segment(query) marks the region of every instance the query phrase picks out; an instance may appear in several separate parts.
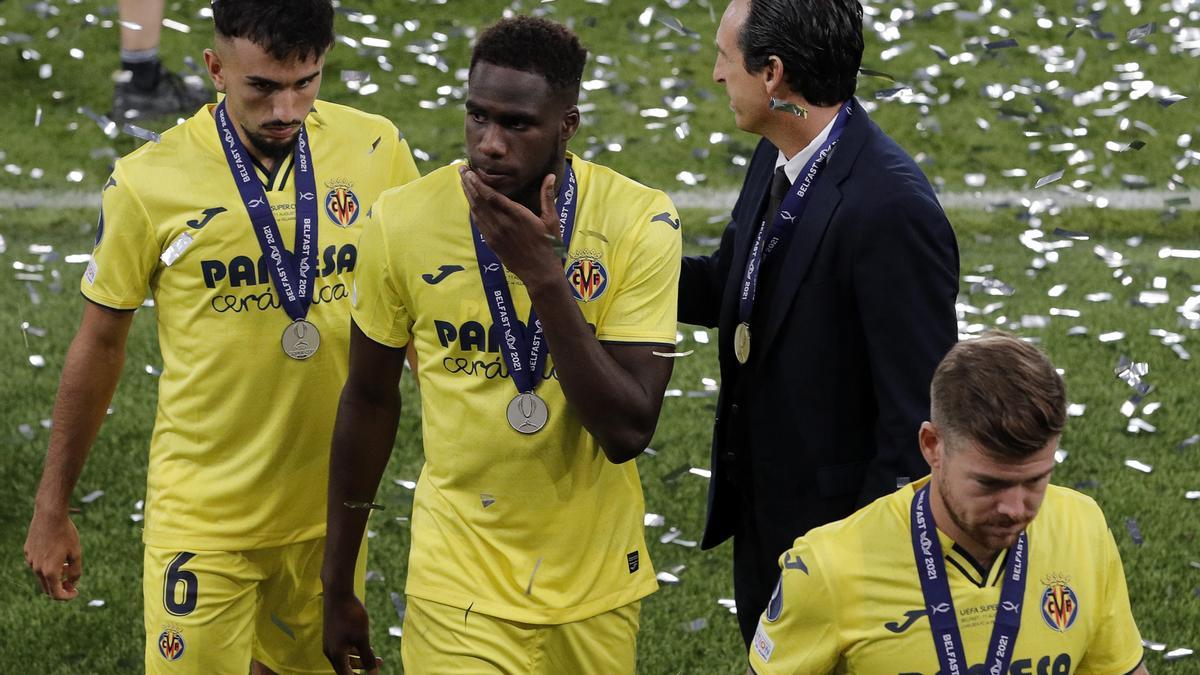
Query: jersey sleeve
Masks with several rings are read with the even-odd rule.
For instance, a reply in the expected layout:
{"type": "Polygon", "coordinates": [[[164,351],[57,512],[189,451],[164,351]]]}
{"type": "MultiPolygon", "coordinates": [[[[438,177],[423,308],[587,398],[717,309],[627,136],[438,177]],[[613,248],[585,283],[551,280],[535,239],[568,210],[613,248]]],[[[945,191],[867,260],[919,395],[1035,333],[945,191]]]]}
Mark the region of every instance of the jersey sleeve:
{"type": "Polygon", "coordinates": [[[675,206],[665,194],[658,193],[648,210],[642,213],[636,226],[628,233],[620,256],[621,264],[620,277],[616,278],[616,293],[602,323],[597,329],[598,340],[609,342],[675,344],[678,288],[682,254],[680,223],[675,206]]]}
{"type": "Polygon", "coordinates": [[[749,652],[750,669],[758,675],[816,675],[833,672],[840,657],[836,609],[837,601],[833,592],[834,580],[827,577],[832,570],[823,569],[809,544],[803,539],[798,539],[793,547],[780,557],[781,576],[766,609],[760,618],[749,652]]]}
{"type": "Polygon", "coordinates": [[[383,345],[396,348],[404,347],[411,338],[411,320],[403,299],[402,286],[391,256],[387,233],[388,224],[382,197],[368,211],[358,246],[359,257],[351,297],[351,315],[355,323],[366,336],[383,345]]]}
{"type": "Polygon", "coordinates": [[[388,187],[394,187],[402,185],[419,178],[420,174],[417,168],[407,141],[401,137],[398,131],[393,126],[392,131],[396,134],[397,140],[393,154],[391,166],[391,177],[388,187]]]}
{"type": "Polygon", "coordinates": [[[1134,670],[1143,659],[1143,649],[1139,632],[1132,614],[1123,567],[1117,546],[1110,530],[1103,528],[1102,553],[1099,558],[1104,576],[1102,605],[1096,618],[1096,630],[1091,639],[1077,672],[1081,675],[1121,673],[1128,673],[1134,670]]]}
{"type": "Polygon", "coordinates": [[[102,201],[93,253],[80,284],[81,293],[91,301],[113,309],[130,310],[140,307],[146,297],[150,279],[156,267],[161,252],[154,235],[154,227],[144,206],[122,172],[119,161],[102,192],[102,201]]]}

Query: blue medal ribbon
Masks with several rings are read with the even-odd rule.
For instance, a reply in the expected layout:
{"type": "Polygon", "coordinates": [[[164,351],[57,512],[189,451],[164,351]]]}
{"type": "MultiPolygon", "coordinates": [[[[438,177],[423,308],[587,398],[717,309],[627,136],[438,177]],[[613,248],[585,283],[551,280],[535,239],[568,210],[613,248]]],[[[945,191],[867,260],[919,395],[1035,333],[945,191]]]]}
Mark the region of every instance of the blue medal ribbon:
{"type": "Polygon", "coordinates": [[[317,265],[316,241],[318,230],[318,214],[314,168],[306,129],[302,124],[296,140],[294,168],[294,187],[296,198],[296,228],[294,252],[286,251],[265,190],[249,162],[249,154],[229,119],[224,99],[217,107],[215,117],[222,148],[262,251],[268,262],[267,268],[287,315],[294,320],[305,319],[310,306],[317,265]]]}
{"type": "MultiPolygon", "coordinates": [[[[519,393],[532,393],[539,382],[539,366],[548,354],[548,346],[535,312],[532,307],[525,328],[514,317],[515,308],[502,264],[471,219],[471,226],[478,264],[487,302],[494,324],[502,328],[501,348],[506,366],[519,393]]],[[[559,227],[565,250],[569,249],[575,221],[578,192],[576,177],[571,165],[567,161],[563,181],[556,199],[556,210],[559,216],[559,227]]]]}
{"type": "MultiPolygon", "coordinates": [[[[969,670],[948,581],[942,550],[930,504],[930,488],[928,484],[916,492],[911,508],[911,528],[914,554],[933,639],[943,675],[965,675],[969,670]]],[[[1027,535],[1023,530],[1008,552],[1008,560],[984,670],[990,675],[1008,674],[1021,621],[1021,605],[1026,587],[1029,546],[1027,535]]]]}
{"type": "Polygon", "coordinates": [[[848,103],[835,119],[826,141],[808,161],[799,175],[798,179],[780,205],[778,213],[765,215],[756,232],[743,276],[739,308],[739,322],[749,325],[757,291],[759,274],[767,257],[778,249],[784,248],[794,233],[795,226],[808,206],[807,196],[817,177],[826,164],[829,155],[837,143],[852,113],[852,105],[848,103]],[[769,217],[771,225],[767,226],[769,217]]]}

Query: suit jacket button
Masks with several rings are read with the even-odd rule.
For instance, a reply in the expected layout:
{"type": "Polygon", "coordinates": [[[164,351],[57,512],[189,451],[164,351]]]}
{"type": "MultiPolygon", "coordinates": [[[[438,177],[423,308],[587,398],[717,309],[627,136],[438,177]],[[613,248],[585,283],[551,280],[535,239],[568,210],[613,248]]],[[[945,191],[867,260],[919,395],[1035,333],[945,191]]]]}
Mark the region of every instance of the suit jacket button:
{"type": "Polygon", "coordinates": [[[731,405],[730,411],[732,415],[736,416],[739,412],[739,405],[735,403],[731,405]]]}
{"type": "Polygon", "coordinates": [[[728,463],[734,463],[736,459],[736,454],[732,451],[725,451],[722,456],[723,460],[728,463]]]}

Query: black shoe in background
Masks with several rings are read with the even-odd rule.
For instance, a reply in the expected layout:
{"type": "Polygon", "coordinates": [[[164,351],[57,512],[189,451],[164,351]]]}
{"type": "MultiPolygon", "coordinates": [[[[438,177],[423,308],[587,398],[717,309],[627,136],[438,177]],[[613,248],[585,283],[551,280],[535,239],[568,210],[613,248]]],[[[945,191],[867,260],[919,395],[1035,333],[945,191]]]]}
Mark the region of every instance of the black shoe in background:
{"type": "Polygon", "coordinates": [[[156,86],[147,90],[137,87],[132,78],[127,78],[114,86],[112,119],[118,123],[148,120],[183,113],[189,115],[195,112],[200,106],[213,100],[213,96],[205,87],[189,84],[183,77],[168,71],[160,65],[156,86]]]}

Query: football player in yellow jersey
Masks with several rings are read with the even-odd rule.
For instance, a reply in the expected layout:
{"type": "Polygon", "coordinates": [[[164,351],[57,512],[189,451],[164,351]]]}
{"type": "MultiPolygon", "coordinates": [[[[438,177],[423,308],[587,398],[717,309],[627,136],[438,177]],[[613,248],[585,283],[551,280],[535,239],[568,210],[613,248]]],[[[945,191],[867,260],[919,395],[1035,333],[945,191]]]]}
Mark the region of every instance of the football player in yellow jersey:
{"type": "Polygon", "coordinates": [[[783,574],[761,619],[749,652],[751,671],[759,675],[804,673],[1061,675],[1146,673],[1139,634],[1132,615],[1121,561],[1112,535],[1096,502],[1078,492],[1049,484],[1059,439],[1066,422],[1066,388],[1049,360],[1033,346],[1009,334],[993,333],[955,345],[938,366],[931,385],[931,418],[920,427],[919,442],[932,473],[840,521],[811,530],[779,559],[783,574]]]}
{"type": "Polygon", "coordinates": [[[342,396],[335,430],[330,478],[328,539],[324,569],[326,653],[343,674],[351,651],[372,659],[365,610],[351,591],[352,571],[367,515],[345,504],[371,502],[392,448],[400,403],[397,386],[408,344],[418,358],[425,460],[414,499],[402,657],[408,673],[633,673],[640,600],[657,588],[643,537],[644,503],[634,462],[654,434],[673,352],[681,238],[675,210],[667,196],[565,151],[579,126],[578,93],[587,53],[566,27],[541,19],[519,17],[502,21],[481,34],[472,54],[465,123],[468,164],[452,164],[379,198],[364,226],[351,332],[351,372],[342,396]]]}
{"type": "Polygon", "coordinates": [[[119,379],[129,327],[148,290],[153,297],[163,363],[155,425],[150,445],[145,515],[143,576],[146,670],[151,673],[245,673],[253,658],[258,672],[316,673],[330,671],[320,648],[321,612],[319,568],[323,555],[328,452],[339,391],[348,371],[349,304],[364,210],[383,190],[418,177],[409,150],[390,121],[316,99],[326,52],[332,43],[334,11],[329,0],[220,0],[214,4],[215,46],[204,53],[211,78],[224,98],[118,162],[103,192],[98,241],[80,289],[88,301],[63,369],[48,455],[24,552],[47,594],[62,601],[76,596],[82,569],[80,537],[67,514],[68,503],[119,379]]]}

